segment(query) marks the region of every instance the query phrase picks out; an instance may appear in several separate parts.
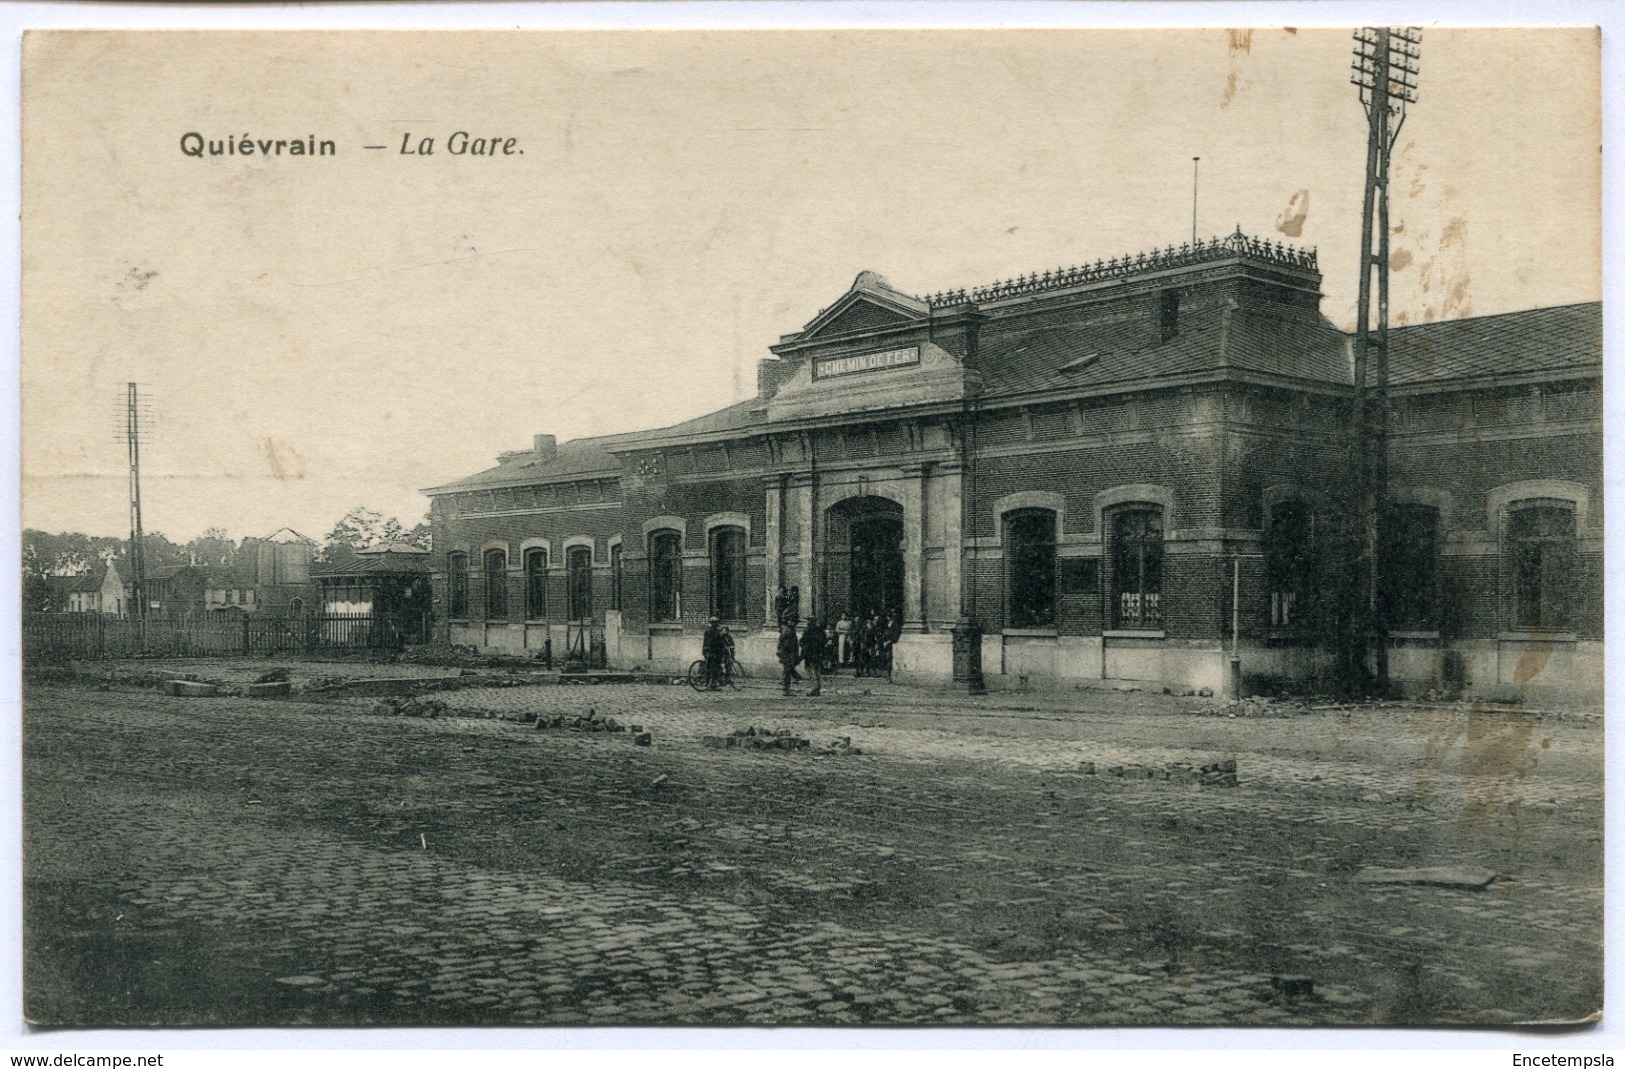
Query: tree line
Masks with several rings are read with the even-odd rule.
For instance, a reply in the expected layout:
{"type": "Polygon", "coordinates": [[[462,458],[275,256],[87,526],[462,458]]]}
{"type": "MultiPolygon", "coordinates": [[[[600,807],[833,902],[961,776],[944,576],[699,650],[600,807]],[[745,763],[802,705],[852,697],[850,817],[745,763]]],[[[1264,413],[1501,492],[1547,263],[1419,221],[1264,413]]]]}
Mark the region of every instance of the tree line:
{"type": "MultiPolygon", "coordinates": [[[[25,611],[59,611],[65,607],[65,597],[52,579],[86,574],[113,561],[122,567],[129,557],[128,537],[95,536],[77,532],[52,533],[35,529],[24,529],[22,540],[23,598],[25,611]]],[[[430,549],[430,529],[426,520],[407,530],[399,520],[359,505],[345,514],[328,533],[313,554],[316,564],[346,564],[357,552],[387,543],[400,543],[430,549]]],[[[160,569],[186,565],[228,569],[236,566],[245,541],[233,539],[223,527],[212,527],[185,543],[176,543],[160,532],[145,532],[142,543],[144,564],[149,574],[160,569]]]]}

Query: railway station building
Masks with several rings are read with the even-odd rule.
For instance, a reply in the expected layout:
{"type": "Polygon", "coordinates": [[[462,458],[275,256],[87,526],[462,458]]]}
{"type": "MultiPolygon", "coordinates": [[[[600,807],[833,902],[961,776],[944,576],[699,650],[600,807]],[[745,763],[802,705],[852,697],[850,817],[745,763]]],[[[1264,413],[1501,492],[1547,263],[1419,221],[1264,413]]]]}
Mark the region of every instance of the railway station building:
{"type": "MultiPolygon", "coordinates": [[[[548,434],[470,477],[432,489],[434,628],[448,641],[508,652],[595,655],[615,667],[674,673],[699,656],[701,632],[713,614],[731,627],[747,667],[774,672],[773,603],[781,587],[798,589],[802,616],[887,611],[904,622],[893,657],[897,679],[948,684],[975,642],[987,687],[1053,689],[1123,684],[1226,692],[1234,655],[1249,689],[1325,686],[1338,661],[1355,556],[1353,340],[1323,318],[1316,254],[1244,236],[1233,236],[919,298],[867,270],[810,322],[767,348],[754,398],[676,426],[559,443],[548,434]]],[[[1389,486],[1379,537],[1391,678],[1405,691],[1500,698],[1575,691],[1600,696],[1602,673],[1601,305],[1589,303],[1396,328],[1391,332],[1389,486]]]]}

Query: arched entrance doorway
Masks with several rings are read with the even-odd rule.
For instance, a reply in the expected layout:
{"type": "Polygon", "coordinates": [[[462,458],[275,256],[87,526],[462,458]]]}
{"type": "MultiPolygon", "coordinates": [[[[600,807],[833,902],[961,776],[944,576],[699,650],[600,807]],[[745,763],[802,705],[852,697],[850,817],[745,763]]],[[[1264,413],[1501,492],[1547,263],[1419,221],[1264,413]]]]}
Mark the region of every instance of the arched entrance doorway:
{"type": "Polygon", "coordinates": [[[830,507],[827,513],[826,574],[827,608],[832,617],[844,612],[869,616],[883,612],[896,620],[902,619],[904,603],[903,507],[890,499],[873,496],[849,498],[830,507]]]}

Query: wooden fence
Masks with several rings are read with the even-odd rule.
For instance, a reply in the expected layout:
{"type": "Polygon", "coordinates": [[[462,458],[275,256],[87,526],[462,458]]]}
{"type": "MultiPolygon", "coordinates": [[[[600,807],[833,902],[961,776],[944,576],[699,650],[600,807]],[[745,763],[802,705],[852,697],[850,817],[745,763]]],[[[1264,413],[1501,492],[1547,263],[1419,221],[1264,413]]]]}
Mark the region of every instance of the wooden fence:
{"type": "Polygon", "coordinates": [[[22,631],[25,662],[48,663],[79,659],[106,659],[148,654],[181,657],[265,655],[399,648],[404,638],[396,626],[364,614],[318,614],[290,617],[277,617],[243,613],[227,619],[149,617],[139,625],[132,618],[93,613],[24,613],[22,631]]]}

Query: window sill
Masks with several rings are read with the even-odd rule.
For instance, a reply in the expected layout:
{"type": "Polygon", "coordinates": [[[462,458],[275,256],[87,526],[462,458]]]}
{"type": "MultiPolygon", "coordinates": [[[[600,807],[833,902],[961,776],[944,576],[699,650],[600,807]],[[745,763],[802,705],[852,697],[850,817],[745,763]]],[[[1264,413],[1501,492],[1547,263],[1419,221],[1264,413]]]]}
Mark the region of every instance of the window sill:
{"type": "Polygon", "coordinates": [[[1574,643],[1579,640],[1578,632],[1568,631],[1528,629],[1501,632],[1496,636],[1499,641],[1542,642],[1555,642],[1574,643]]]}
{"type": "Polygon", "coordinates": [[[1388,638],[1409,641],[1439,641],[1441,637],[1441,631],[1435,629],[1431,630],[1425,629],[1391,629],[1388,634],[1388,638]]]}
{"type": "Polygon", "coordinates": [[[1058,638],[1058,630],[1054,628],[1006,628],[1001,632],[1006,637],[1058,638]]]}
{"type": "Polygon", "coordinates": [[[659,622],[651,622],[648,626],[649,631],[654,632],[674,632],[679,633],[683,631],[684,626],[681,622],[671,621],[661,621],[659,622]]]}
{"type": "Polygon", "coordinates": [[[1107,639],[1122,638],[1157,639],[1166,639],[1166,631],[1160,628],[1149,629],[1117,628],[1102,631],[1102,637],[1107,639]]]}

